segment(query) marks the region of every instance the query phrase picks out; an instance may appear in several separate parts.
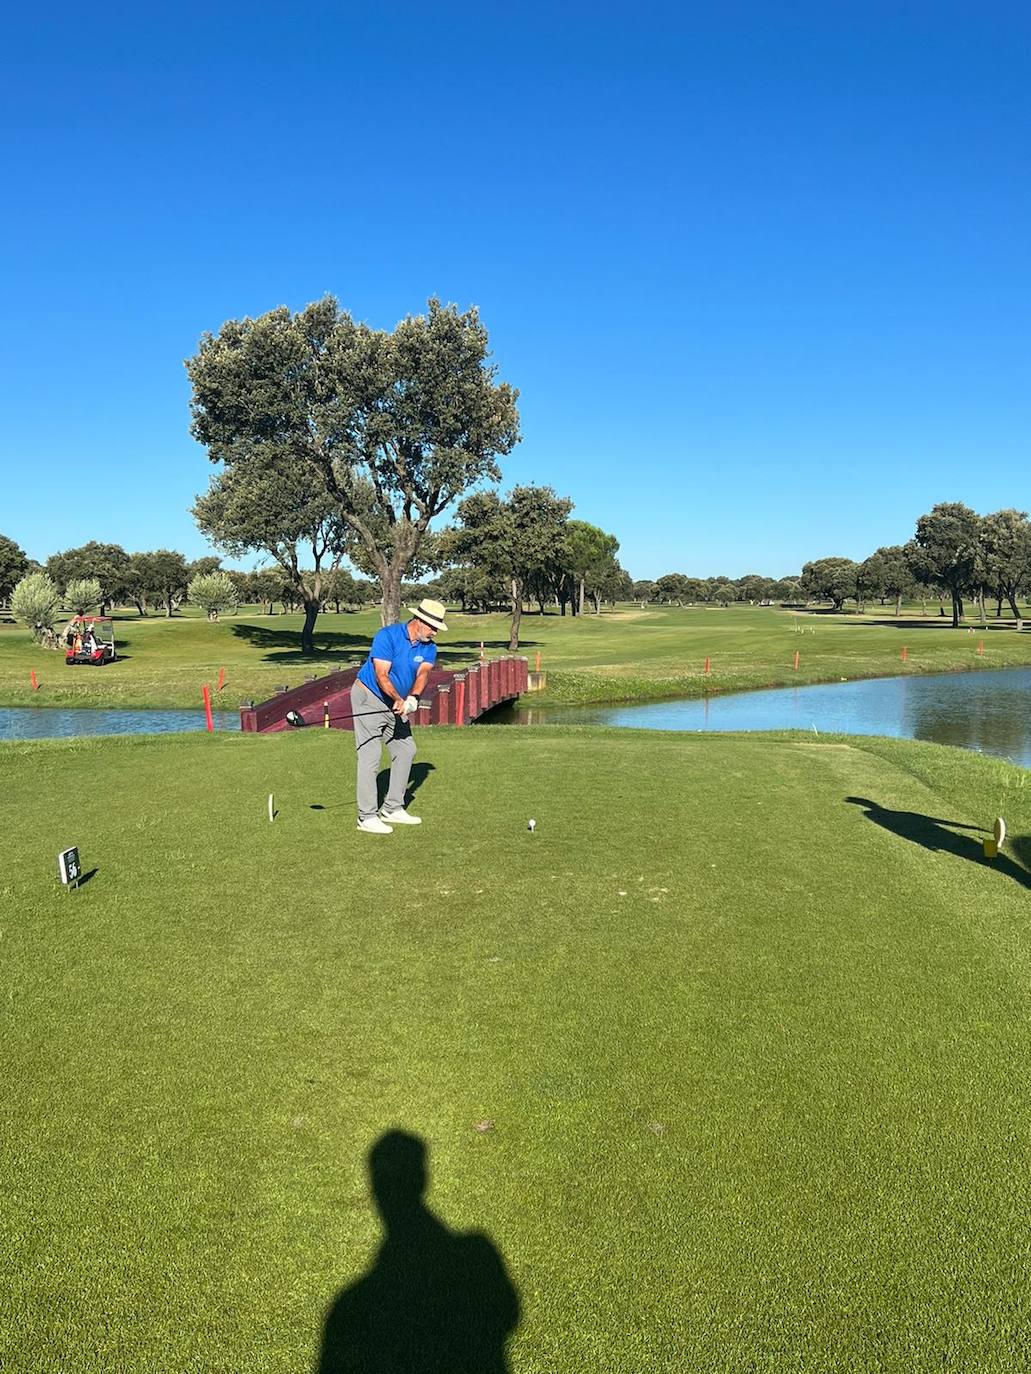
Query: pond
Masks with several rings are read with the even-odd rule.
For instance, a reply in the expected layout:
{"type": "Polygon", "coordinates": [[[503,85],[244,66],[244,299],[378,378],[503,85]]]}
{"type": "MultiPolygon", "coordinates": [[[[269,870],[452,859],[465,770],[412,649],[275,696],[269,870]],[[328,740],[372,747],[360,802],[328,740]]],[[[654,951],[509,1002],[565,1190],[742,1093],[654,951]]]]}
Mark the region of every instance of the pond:
{"type": "Polygon", "coordinates": [[[537,708],[525,705],[497,709],[484,723],[604,724],[630,728],[693,731],[758,731],[791,729],[822,733],[878,734],[955,745],[1003,757],[1025,767],[1031,767],[1031,669],[1023,668],[855,681],[635,705],[537,708]]]}
{"type": "MultiPolygon", "coordinates": [[[[0,740],[18,740],[124,734],[148,734],[204,730],[206,726],[203,710],[123,710],[34,707],[20,708],[0,708],[0,740]]],[[[217,730],[240,730],[239,711],[213,711],[213,720],[217,730]]]]}
{"type": "MultiPolygon", "coordinates": [[[[878,734],[951,744],[999,756],[1031,768],[1031,669],[1022,668],[844,682],[634,705],[536,708],[532,706],[500,707],[485,717],[482,724],[604,724],[629,728],[695,731],[752,731],[794,729],[820,733],[878,734]]],[[[25,707],[0,709],[0,740],[195,731],[205,729],[203,710],[98,710],[25,707]]],[[[222,710],[214,713],[216,730],[239,731],[239,712],[222,710]]]]}

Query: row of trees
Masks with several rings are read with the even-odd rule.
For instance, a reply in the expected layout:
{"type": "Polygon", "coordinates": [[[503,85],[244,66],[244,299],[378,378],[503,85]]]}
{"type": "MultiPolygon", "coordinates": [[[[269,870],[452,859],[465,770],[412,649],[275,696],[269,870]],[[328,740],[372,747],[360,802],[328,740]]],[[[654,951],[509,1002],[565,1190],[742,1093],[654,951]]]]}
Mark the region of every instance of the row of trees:
{"type": "Polygon", "coordinates": [[[164,549],[148,552],[129,553],[119,545],[92,541],[82,546],[52,555],[42,565],[30,559],[12,539],[0,535],[0,600],[7,601],[20,580],[30,573],[46,573],[64,604],[80,613],[95,607],[105,614],[114,605],[134,605],[142,616],[150,609],[163,609],[169,617],[186,597],[189,584],[195,577],[220,570],[220,558],[210,556],[188,562],[180,552],[164,549]],[[98,589],[97,595],[86,596],[85,584],[98,589]]]}
{"type": "Polygon", "coordinates": [[[736,601],[759,602],[785,602],[797,599],[800,595],[798,577],[776,579],[752,572],[734,580],[722,575],[703,579],[678,573],[669,573],[655,580],[634,581],[631,586],[632,600],[678,605],[704,603],[725,605],[736,601]]]}
{"type": "Polygon", "coordinates": [[[895,599],[897,615],[903,598],[937,596],[951,600],[952,626],[958,626],[964,613],[964,597],[976,599],[982,619],[986,614],[986,598],[993,598],[997,617],[1006,603],[1015,618],[1019,618],[1018,596],[1031,592],[1031,523],[1026,512],[1008,508],[983,516],[961,503],[939,503],[917,520],[914,538],[904,545],[882,547],[860,563],[841,557],[824,558],[805,564],[799,584],[801,592],[808,598],[829,600],[837,610],[852,598],[860,609],[870,598],[895,599]]]}
{"type": "MultiPolygon", "coordinates": [[[[195,592],[198,585],[207,592],[204,608],[208,610],[213,592],[222,590],[213,609],[218,612],[240,604],[264,604],[270,614],[276,601],[286,610],[296,610],[303,604],[293,582],[275,567],[246,572],[222,568],[220,558],[209,556],[190,561],[174,549],[129,554],[119,545],[94,542],[53,555],[43,565],[33,560],[10,538],[0,535],[0,602],[9,602],[16,587],[27,575],[44,574],[53,588],[59,606],[80,615],[95,610],[104,615],[114,605],[134,605],[141,617],[158,608],[169,618],[186,600],[198,604],[195,592]],[[215,577],[216,582],[196,581],[215,577]]],[[[371,580],[356,578],[345,568],[330,568],[323,577],[323,606],[331,605],[338,611],[373,603],[380,598],[379,586],[371,580]]]]}

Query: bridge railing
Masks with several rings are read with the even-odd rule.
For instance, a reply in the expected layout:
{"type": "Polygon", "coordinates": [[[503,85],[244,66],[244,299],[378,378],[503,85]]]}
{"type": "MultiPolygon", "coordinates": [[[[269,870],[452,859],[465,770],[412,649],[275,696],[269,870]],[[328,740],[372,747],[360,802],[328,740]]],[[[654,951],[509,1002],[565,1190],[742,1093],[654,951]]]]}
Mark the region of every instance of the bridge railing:
{"type": "MultiPolygon", "coordinates": [[[[475,663],[463,669],[434,669],[419,706],[417,723],[421,725],[466,725],[499,703],[515,699],[528,689],[528,660],[522,656],[505,656],[475,663]]],[[[325,702],[333,728],[351,729],[349,694],[360,665],[355,665],[306,682],[296,688],[283,690],[264,702],[241,707],[241,729],[250,732],[267,732],[284,729],[287,712],[295,711],[310,725],[321,725],[325,702]]]]}

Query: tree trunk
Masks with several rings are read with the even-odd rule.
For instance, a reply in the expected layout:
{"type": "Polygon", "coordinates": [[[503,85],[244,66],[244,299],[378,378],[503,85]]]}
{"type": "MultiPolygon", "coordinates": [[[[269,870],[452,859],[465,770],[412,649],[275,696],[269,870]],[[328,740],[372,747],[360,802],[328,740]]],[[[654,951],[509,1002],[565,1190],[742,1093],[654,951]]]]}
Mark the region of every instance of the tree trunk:
{"type": "Polygon", "coordinates": [[[1015,620],[1021,620],[1021,615],[1016,600],[1015,589],[1006,591],[1006,598],[1012,611],[1015,620]]]}
{"type": "Polygon", "coordinates": [[[595,605],[595,615],[601,615],[601,600],[599,592],[594,592],[592,595],[595,605]]]}
{"type": "Polygon", "coordinates": [[[514,652],[519,646],[519,634],[522,611],[522,589],[519,579],[513,578],[511,582],[511,622],[509,644],[509,651],[514,652]]]}
{"type": "Polygon", "coordinates": [[[901,603],[902,597],[900,592],[896,596],[896,605],[895,614],[896,618],[899,618],[901,614],[901,603]]]}
{"type": "Polygon", "coordinates": [[[986,614],[984,594],[984,589],[983,586],[978,588],[978,602],[980,617],[983,624],[986,620],[986,614]]]}
{"type": "Polygon", "coordinates": [[[581,577],[579,581],[578,608],[578,614],[583,615],[585,602],[585,578],[581,577]]]}
{"type": "Polygon", "coordinates": [[[954,591],[951,593],[952,599],[952,624],[954,628],[959,628],[960,624],[960,620],[963,614],[963,605],[962,600],[958,592],[954,591]]]}
{"type": "Polygon", "coordinates": [[[386,565],[380,570],[381,590],[381,621],[383,626],[389,626],[400,622],[402,618],[401,593],[402,568],[386,565]]]}
{"type": "Polygon", "coordinates": [[[313,654],[315,650],[314,641],[314,628],[320,607],[319,600],[306,598],[304,604],[305,618],[301,633],[301,653],[313,654]]]}

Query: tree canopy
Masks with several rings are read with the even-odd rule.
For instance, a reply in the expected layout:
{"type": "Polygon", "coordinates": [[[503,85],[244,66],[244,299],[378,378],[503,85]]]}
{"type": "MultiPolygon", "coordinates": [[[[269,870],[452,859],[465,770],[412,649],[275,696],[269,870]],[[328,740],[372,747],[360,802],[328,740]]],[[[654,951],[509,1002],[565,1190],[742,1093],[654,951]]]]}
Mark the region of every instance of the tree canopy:
{"type": "Polygon", "coordinates": [[[29,569],[29,560],[24,551],[10,538],[0,535],[0,600],[6,601],[19,581],[25,576],[29,569]]]}
{"type": "Polygon", "coordinates": [[[106,612],[112,603],[126,596],[130,561],[129,556],[121,545],[91,541],[83,546],[52,555],[46,562],[46,570],[62,595],[71,582],[96,578],[101,587],[101,611],[106,612]]]}
{"type": "Polygon", "coordinates": [[[963,611],[963,596],[975,587],[978,561],[981,520],[977,513],[963,503],[939,503],[917,521],[915,538],[906,548],[906,558],[916,580],[943,588],[952,598],[952,625],[958,628],[963,611]]]}
{"type": "Polygon", "coordinates": [[[488,579],[504,582],[508,590],[512,615],[509,647],[512,652],[518,647],[522,606],[528,584],[535,575],[543,575],[560,560],[563,553],[567,518],[572,506],[570,499],[558,497],[550,486],[516,486],[505,499],[494,492],[480,492],[466,498],[458,508],[459,525],[442,537],[442,550],[454,560],[470,565],[488,579]]]}
{"type": "Polygon", "coordinates": [[[400,585],[436,517],[479,480],[500,480],[496,457],[509,452],[518,440],[517,391],[496,379],[496,368],[489,363],[488,336],[475,308],[463,313],[432,298],[425,315],[406,317],[389,333],[355,322],[330,295],[293,314],[283,306],[257,318],[228,321],[216,335],[206,334],[186,367],[193,388],[191,433],[208,449],[209,457],[246,483],[248,475],[291,469],[311,500],[330,499],[335,514],[364,552],[381,585],[383,623],[400,619],[400,585]]]}

